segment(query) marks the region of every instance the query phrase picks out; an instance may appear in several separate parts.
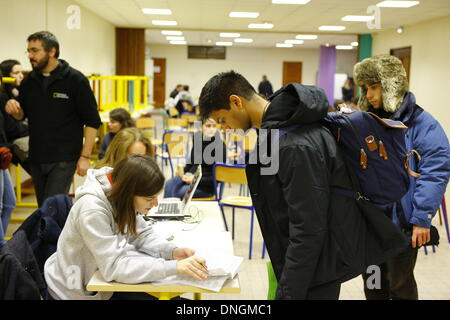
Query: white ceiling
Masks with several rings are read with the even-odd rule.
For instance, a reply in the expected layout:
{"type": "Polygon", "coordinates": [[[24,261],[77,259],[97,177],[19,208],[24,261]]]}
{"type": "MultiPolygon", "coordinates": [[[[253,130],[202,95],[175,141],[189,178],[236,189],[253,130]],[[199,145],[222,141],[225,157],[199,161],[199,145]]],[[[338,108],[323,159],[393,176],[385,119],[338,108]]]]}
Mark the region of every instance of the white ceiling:
{"type": "Polygon", "coordinates": [[[219,32],[241,32],[241,38],[250,38],[255,40],[252,44],[235,43],[234,46],[272,47],[277,43],[289,39],[294,39],[296,34],[316,34],[320,37],[316,40],[305,40],[305,44],[297,47],[313,48],[326,43],[335,44],[349,44],[356,39],[356,34],[372,33],[429,20],[440,17],[450,15],[450,0],[421,0],[419,5],[409,8],[381,8],[381,29],[369,29],[365,22],[347,22],[340,19],[347,15],[368,15],[367,8],[382,1],[380,0],[312,0],[305,5],[294,5],[272,4],[270,0],[75,0],[82,6],[92,11],[118,27],[141,28],[147,28],[146,38],[148,44],[169,43],[159,30],[182,30],[189,45],[212,45],[217,41],[230,41],[225,38],[219,38],[219,32]],[[256,19],[242,18],[228,18],[230,11],[242,11],[259,12],[260,16],[256,19]],[[261,23],[268,22],[275,24],[274,28],[268,31],[255,31],[247,28],[249,23],[261,23]],[[157,15],[147,15],[142,12],[141,8],[171,9],[173,14],[169,16],[157,15]],[[320,25],[341,25],[347,28],[342,32],[325,32],[317,30],[320,25]],[[152,25],[152,19],[159,20],[174,20],[178,22],[177,27],[161,27],[152,25]]]}

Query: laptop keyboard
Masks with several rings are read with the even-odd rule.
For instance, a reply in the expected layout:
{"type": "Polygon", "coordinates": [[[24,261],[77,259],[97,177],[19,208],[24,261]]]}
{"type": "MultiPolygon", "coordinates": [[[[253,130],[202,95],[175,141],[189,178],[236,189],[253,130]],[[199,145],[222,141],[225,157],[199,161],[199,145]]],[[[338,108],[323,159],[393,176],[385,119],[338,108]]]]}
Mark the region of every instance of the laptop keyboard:
{"type": "Polygon", "coordinates": [[[178,203],[163,203],[159,205],[158,210],[156,213],[157,214],[179,214],[178,203]]]}

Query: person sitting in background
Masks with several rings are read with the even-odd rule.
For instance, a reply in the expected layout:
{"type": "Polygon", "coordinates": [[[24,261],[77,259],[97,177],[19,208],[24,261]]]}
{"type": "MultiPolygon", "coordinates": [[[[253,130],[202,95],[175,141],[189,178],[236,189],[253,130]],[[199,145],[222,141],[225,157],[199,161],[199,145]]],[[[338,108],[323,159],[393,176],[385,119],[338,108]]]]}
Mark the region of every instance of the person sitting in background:
{"type": "Polygon", "coordinates": [[[98,162],[95,166],[96,170],[105,166],[113,167],[121,160],[132,154],[144,154],[154,158],[154,147],[142,131],[136,128],[126,128],[118,132],[106,150],[105,157],[98,162]]]}
{"type": "Polygon", "coordinates": [[[10,133],[15,132],[12,136],[8,134],[7,139],[10,145],[13,156],[12,161],[14,165],[20,164],[30,175],[31,173],[30,167],[28,159],[29,139],[28,123],[27,120],[20,121],[7,114],[5,109],[6,103],[9,99],[17,99],[19,96],[19,91],[18,89],[24,77],[22,71],[22,67],[19,61],[11,59],[10,60],[6,60],[0,63],[0,70],[4,77],[8,77],[15,78],[15,83],[2,83],[3,92],[0,98],[0,108],[4,118],[8,119],[8,123],[12,126],[7,131],[10,133]]]}
{"type": "Polygon", "coordinates": [[[178,94],[175,98],[173,103],[180,115],[184,112],[191,112],[189,113],[195,112],[195,106],[194,100],[191,93],[189,91],[189,87],[188,85],[184,85],[182,90],[178,94]]]}
{"type": "Polygon", "coordinates": [[[207,278],[208,273],[204,266],[206,262],[202,257],[194,256],[195,250],[188,248],[181,248],[155,234],[152,227],[142,217],[153,207],[158,205],[157,197],[164,184],[164,177],[154,160],[147,156],[134,154],[120,161],[114,169],[107,167],[96,170],[89,169],[86,181],[83,186],[76,190],[75,201],[59,238],[57,251],[47,259],[44,269],[45,279],[48,286],[48,300],[105,300],[152,299],[148,294],[100,292],[90,292],[85,289],[97,269],[105,280],[132,284],[160,280],[168,276],[179,274],[202,280],[207,278]]]}
{"type": "MultiPolygon", "coordinates": [[[[6,139],[7,132],[5,132],[9,127],[8,122],[14,119],[4,118],[4,114],[0,112],[0,148],[2,148],[0,152],[1,161],[0,176],[0,248],[5,244],[5,237],[11,214],[16,204],[16,200],[10,174],[8,168],[7,169],[8,163],[7,157],[9,152],[9,145],[6,139]]],[[[0,97],[2,94],[2,89],[0,86],[0,97]]],[[[0,100],[0,104],[6,103],[6,98],[2,103],[0,100]]],[[[0,70],[0,80],[2,76],[2,74],[0,70]]]]}
{"type": "Polygon", "coordinates": [[[135,123],[128,111],[122,108],[117,108],[110,111],[109,116],[110,120],[108,126],[109,132],[105,135],[100,147],[99,155],[99,159],[102,159],[105,155],[106,150],[114,137],[121,129],[132,127],[135,127],[135,123]]]}
{"type": "Polygon", "coordinates": [[[178,84],[174,90],[170,93],[170,98],[174,98],[173,99],[177,96],[180,91],[182,91],[183,87],[181,84],[178,84]]]}
{"type": "Polygon", "coordinates": [[[220,144],[220,148],[222,149],[221,162],[225,162],[226,158],[226,149],[225,145],[220,137],[220,133],[217,131],[216,122],[211,119],[207,119],[202,126],[202,131],[194,133],[193,144],[189,163],[184,169],[184,175],[181,177],[175,177],[167,181],[164,191],[164,198],[169,198],[174,197],[182,199],[185,193],[189,188],[193,180],[193,177],[198,165],[201,165],[202,171],[202,177],[196,190],[193,197],[196,198],[209,197],[215,194],[214,188],[213,169],[214,159],[216,159],[215,151],[212,152],[212,157],[211,161],[205,161],[208,159],[204,159],[204,152],[205,148],[211,149],[213,144],[220,144]],[[201,150],[202,154],[201,163],[194,163],[194,160],[200,158],[194,156],[196,151],[200,153],[200,148],[196,148],[195,143],[201,142],[202,145],[201,150]]]}
{"type": "Polygon", "coordinates": [[[19,96],[19,92],[18,88],[20,85],[24,77],[22,70],[22,67],[19,61],[12,59],[2,61],[0,64],[0,69],[4,77],[11,77],[16,79],[16,82],[13,84],[4,84],[3,86],[5,91],[8,96],[8,100],[17,98],[19,96]]]}

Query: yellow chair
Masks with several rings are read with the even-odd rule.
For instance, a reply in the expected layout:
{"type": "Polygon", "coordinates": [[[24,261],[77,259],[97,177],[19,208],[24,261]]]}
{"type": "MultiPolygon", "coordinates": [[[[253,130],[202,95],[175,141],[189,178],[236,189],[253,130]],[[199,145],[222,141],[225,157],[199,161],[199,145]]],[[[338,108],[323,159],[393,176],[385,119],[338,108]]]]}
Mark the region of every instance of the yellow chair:
{"type": "Polygon", "coordinates": [[[156,139],[157,134],[156,129],[155,120],[151,118],[145,117],[144,118],[140,118],[136,120],[136,126],[137,128],[143,130],[144,132],[148,132],[146,131],[149,130],[153,129],[154,136],[156,139]]]}
{"type": "Polygon", "coordinates": [[[246,185],[247,181],[244,165],[233,165],[221,163],[215,163],[213,167],[213,177],[216,197],[222,213],[222,215],[226,230],[228,231],[228,227],[223,207],[232,207],[232,239],[234,239],[235,212],[235,208],[247,209],[251,211],[250,235],[249,246],[249,260],[252,256],[252,241],[253,235],[254,213],[254,208],[250,197],[236,196],[230,196],[223,198],[222,193],[223,183],[243,184],[246,185]],[[218,184],[221,183],[220,190],[218,193],[218,184]]]}
{"type": "Polygon", "coordinates": [[[181,117],[181,119],[185,119],[187,120],[189,125],[192,125],[194,122],[199,121],[199,117],[195,114],[182,114],[181,117]]]}
{"type": "Polygon", "coordinates": [[[174,173],[173,164],[172,160],[187,159],[189,151],[190,133],[186,131],[180,130],[166,130],[163,135],[161,147],[161,150],[158,151],[156,155],[157,157],[161,157],[162,163],[161,169],[164,173],[164,162],[169,161],[171,169],[172,177],[174,177],[174,173]]]}
{"type": "Polygon", "coordinates": [[[182,128],[188,129],[188,121],[187,119],[169,118],[167,121],[167,126],[169,130],[176,130],[182,128]]]}

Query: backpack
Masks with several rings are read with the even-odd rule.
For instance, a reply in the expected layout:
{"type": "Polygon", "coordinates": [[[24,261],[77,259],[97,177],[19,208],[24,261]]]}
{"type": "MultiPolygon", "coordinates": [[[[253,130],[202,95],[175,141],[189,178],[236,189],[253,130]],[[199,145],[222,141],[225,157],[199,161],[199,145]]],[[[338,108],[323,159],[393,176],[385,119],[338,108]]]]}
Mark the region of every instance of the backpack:
{"type": "MultiPolygon", "coordinates": [[[[376,114],[345,107],[336,112],[328,113],[323,120],[325,126],[331,130],[347,159],[347,164],[350,170],[357,179],[357,198],[361,197],[375,204],[384,205],[399,201],[408,191],[411,176],[417,178],[421,175],[409,169],[409,158],[415,154],[420,161],[422,159],[416,150],[406,151],[405,137],[407,126],[400,121],[379,118],[376,114]]],[[[340,193],[346,193],[342,190],[331,190],[340,193]]]]}

